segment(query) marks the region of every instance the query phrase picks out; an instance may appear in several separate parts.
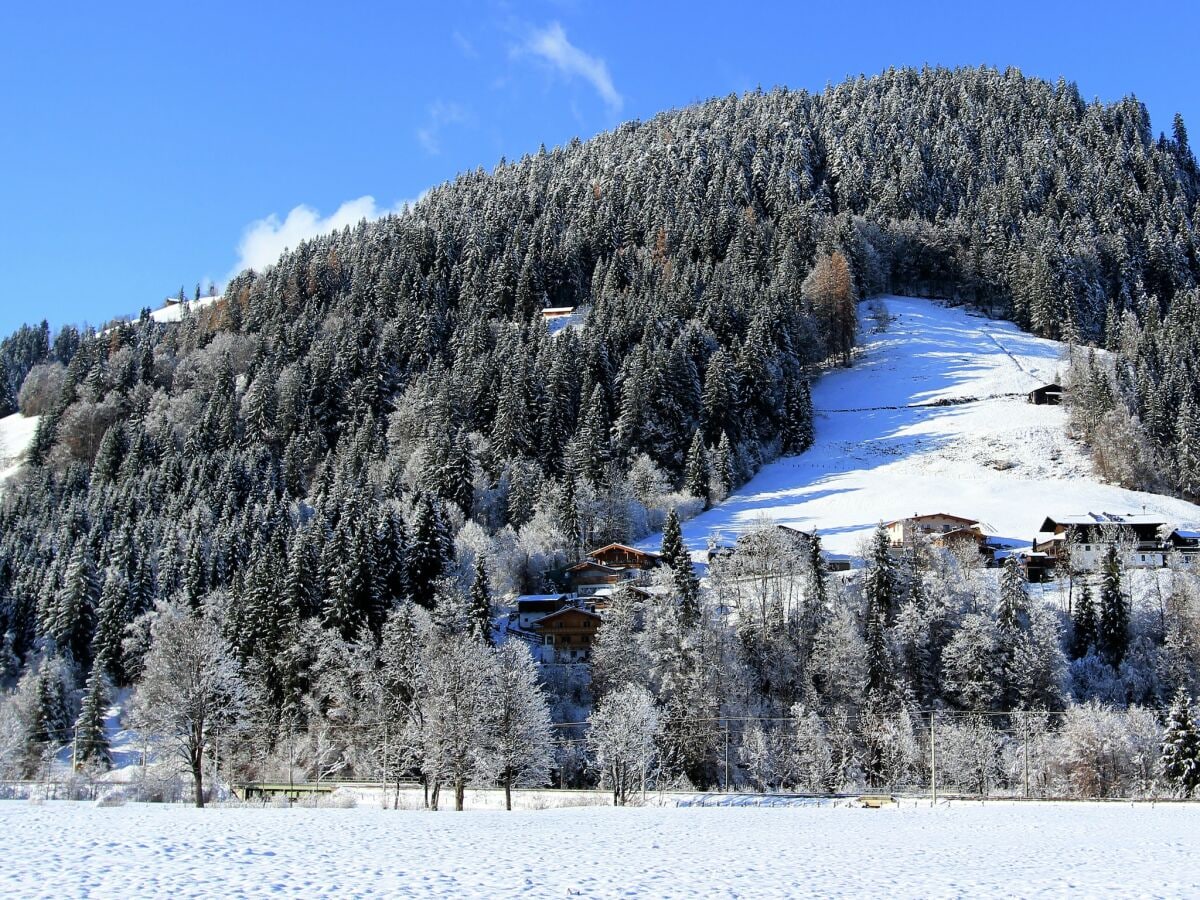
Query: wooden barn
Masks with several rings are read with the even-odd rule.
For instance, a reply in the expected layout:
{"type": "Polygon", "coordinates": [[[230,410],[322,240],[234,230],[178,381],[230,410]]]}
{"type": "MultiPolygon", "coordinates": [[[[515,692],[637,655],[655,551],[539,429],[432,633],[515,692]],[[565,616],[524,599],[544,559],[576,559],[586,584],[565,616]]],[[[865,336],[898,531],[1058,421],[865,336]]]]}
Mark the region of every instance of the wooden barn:
{"type": "Polygon", "coordinates": [[[1062,386],[1057,384],[1047,384],[1035,389],[1028,394],[1028,402],[1037,405],[1060,405],[1065,392],[1062,386]]]}

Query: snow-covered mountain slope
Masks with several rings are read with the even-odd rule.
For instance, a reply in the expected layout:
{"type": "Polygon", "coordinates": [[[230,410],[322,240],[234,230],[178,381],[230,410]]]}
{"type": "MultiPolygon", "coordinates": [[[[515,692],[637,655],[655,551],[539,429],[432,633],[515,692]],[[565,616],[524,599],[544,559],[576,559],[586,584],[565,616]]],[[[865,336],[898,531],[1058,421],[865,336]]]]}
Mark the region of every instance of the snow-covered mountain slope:
{"type": "Polygon", "coordinates": [[[19,413],[0,419],[0,486],[17,471],[21,463],[21,457],[32,442],[40,417],[25,417],[19,413]]]}
{"type": "Polygon", "coordinates": [[[820,533],[827,551],[855,554],[876,524],[919,513],[945,512],[983,521],[991,534],[1028,544],[1045,516],[1090,512],[1154,512],[1177,524],[1200,524],[1200,508],[1188,502],[1103,484],[1094,475],[1085,449],[1066,436],[1064,408],[1032,405],[1025,399],[1032,388],[1058,380],[1065,369],[1065,345],[1020,332],[1015,326],[926,300],[888,296],[871,304],[887,311],[887,322],[879,322],[866,303],[860,309],[863,331],[853,367],[824,375],[812,387],[817,440],[808,452],[771,463],[723,503],[684,524],[684,537],[692,551],[703,551],[711,535],[731,537],[764,517],[820,533]]]}

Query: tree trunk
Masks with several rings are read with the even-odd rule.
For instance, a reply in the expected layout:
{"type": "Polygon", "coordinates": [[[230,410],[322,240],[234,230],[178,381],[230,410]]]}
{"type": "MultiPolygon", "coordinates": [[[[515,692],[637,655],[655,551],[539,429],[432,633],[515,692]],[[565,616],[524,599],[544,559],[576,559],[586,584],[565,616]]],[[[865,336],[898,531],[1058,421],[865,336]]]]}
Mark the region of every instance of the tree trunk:
{"type": "Polygon", "coordinates": [[[440,790],[440,781],[435,781],[433,785],[430,803],[430,809],[435,812],[438,811],[440,790]]]}
{"type": "Polygon", "coordinates": [[[506,811],[512,811],[511,794],[511,786],[512,780],[511,775],[506,773],[504,783],[505,789],[506,811]]]}
{"type": "Polygon", "coordinates": [[[195,789],[195,806],[198,808],[204,808],[205,804],[204,799],[202,764],[202,754],[197,754],[193,757],[192,764],[192,771],[195,789]]]}
{"type": "Polygon", "coordinates": [[[464,807],[465,779],[460,778],[455,781],[455,810],[459,812],[463,811],[464,807]]]}

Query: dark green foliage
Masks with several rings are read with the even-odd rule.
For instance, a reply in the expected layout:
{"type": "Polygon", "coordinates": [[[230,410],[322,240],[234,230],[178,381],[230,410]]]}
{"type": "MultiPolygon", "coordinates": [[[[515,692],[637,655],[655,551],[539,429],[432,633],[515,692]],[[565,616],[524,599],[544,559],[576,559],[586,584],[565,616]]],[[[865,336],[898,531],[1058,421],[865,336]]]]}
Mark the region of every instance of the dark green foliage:
{"type": "Polygon", "coordinates": [[[109,743],[105,727],[105,715],[109,701],[107,677],[100,667],[96,666],[88,680],[78,717],[74,726],[74,757],[76,765],[98,764],[106,768],[111,764],[109,743]]]}
{"type": "Polygon", "coordinates": [[[681,527],[676,511],[672,509],[668,513],[664,526],[661,550],[664,564],[671,569],[673,582],[680,613],[680,621],[686,628],[695,625],[699,618],[699,584],[690,555],[682,538],[681,527]]]}
{"type": "Polygon", "coordinates": [[[492,637],[493,621],[493,607],[485,561],[482,557],[477,557],[468,600],[468,634],[488,646],[492,646],[494,642],[492,637]]]}
{"type": "Polygon", "coordinates": [[[1099,623],[1096,609],[1089,586],[1084,584],[1075,603],[1073,613],[1073,633],[1071,645],[1071,657],[1078,659],[1097,649],[1099,642],[1099,623]]]}
{"type": "MultiPolygon", "coordinates": [[[[318,618],[348,637],[379,628],[397,597],[432,607],[438,580],[450,572],[455,527],[471,516],[489,531],[536,520],[535,510],[553,509],[571,543],[629,536],[625,475],[635,454],[647,453],[676,489],[701,486],[699,446],[707,448],[708,482],[720,500],[775,452],[802,452],[812,439],[807,375],[846,352],[846,327],[815,313],[801,288],[817,260],[844,257],[858,297],[886,290],[973,300],[1042,333],[1105,340],[1123,354],[1123,365],[1095,385],[1107,412],[1128,405],[1161,460],[1198,441],[1171,413],[1200,398],[1196,166],[1180,120],[1169,139],[1154,141],[1141,103],[1085,104],[1074,86],[986,69],[898,69],[813,93],[776,90],[714,100],[455,180],[430,192],[414,211],[306,241],[264,273],[243,273],[229,282],[223,299],[168,326],[146,316],[99,335],[29,326],[0,343],[0,412],[34,365],[63,363],[63,393],[40,421],[26,476],[7,483],[0,509],[0,622],[23,659],[47,636],[79,666],[156,601],[228,602],[246,653],[282,644],[292,624],[318,618]],[[550,335],[537,313],[545,305],[581,306],[584,326],[550,335]]],[[[1194,466],[1181,464],[1171,482],[1191,491],[1194,466]]],[[[880,621],[894,620],[890,595],[880,621]]]]}
{"type": "Polygon", "coordinates": [[[1098,650],[1103,659],[1115,668],[1120,666],[1128,650],[1130,618],[1128,604],[1122,588],[1120,563],[1115,547],[1109,547],[1103,561],[1099,616],[1097,631],[1098,650]]]}

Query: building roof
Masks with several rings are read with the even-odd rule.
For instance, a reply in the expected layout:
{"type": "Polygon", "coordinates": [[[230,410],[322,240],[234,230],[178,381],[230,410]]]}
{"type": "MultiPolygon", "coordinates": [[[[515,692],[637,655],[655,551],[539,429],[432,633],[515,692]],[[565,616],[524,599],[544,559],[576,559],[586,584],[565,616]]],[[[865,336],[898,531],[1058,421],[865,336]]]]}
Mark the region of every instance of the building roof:
{"type": "Polygon", "coordinates": [[[614,542],[592,550],[587,555],[591,557],[609,550],[616,549],[623,550],[635,554],[655,558],[660,558],[662,554],[654,551],[642,550],[625,544],[614,542]]]}
{"type": "Polygon", "coordinates": [[[1039,530],[1043,532],[1051,532],[1056,530],[1057,526],[1123,526],[1136,527],[1161,526],[1167,523],[1163,517],[1155,514],[1134,514],[1090,513],[1061,516],[1047,516],[1039,530]]]}
{"type": "Polygon", "coordinates": [[[518,611],[535,611],[555,609],[565,603],[568,595],[564,593],[557,594],[524,595],[517,597],[515,604],[518,611]]]}
{"type": "Polygon", "coordinates": [[[962,522],[967,526],[976,524],[978,520],[945,513],[933,513],[929,514],[914,514],[913,516],[895,520],[885,523],[885,527],[889,527],[904,522],[917,522],[930,519],[949,519],[962,522]]]}
{"type": "Polygon", "coordinates": [[[575,310],[575,306],[565,306],[561,307],[548,307],[541,310],[542,315],[563,315],[571,313],[575,310]]]}
{"type": "Polygon", "coordinates": [[[544,628],[546,623],[572,613],[576,613],[593,619],[597,621],[603,621],[603,617],[597,613],[581,607],[573,606],[567,606],[546,616],[534,623],[535,628],[544,628]]]}
{"type": "Polygon", "coordinates": [[[585,559],[567,568],[566,571],[571,572],[589,568],[601,570],[607,573],[615,574],[619,574],[627,570],[623,569],[625,568],[608,566],[591,559],[585,559]]]}

